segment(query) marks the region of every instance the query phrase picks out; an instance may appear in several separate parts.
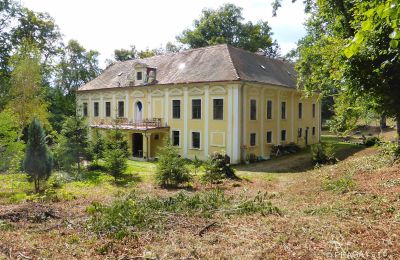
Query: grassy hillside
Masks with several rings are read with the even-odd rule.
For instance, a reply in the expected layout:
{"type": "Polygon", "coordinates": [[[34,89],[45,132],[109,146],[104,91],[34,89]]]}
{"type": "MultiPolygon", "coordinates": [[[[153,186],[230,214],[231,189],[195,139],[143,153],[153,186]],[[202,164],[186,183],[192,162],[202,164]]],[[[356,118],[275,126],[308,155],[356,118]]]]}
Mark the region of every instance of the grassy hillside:
{"type": "Polygon", "coordinates": [[[0,257],[91,258],[117,257],[129,259],[134,257],[165,258],[241,258],[245,259],[264,258],[372,258],[400,258],[400,165],[392,165],[389,159],[379,154],[377,148],[364,149],[360,146],[343,143],[337,143],[335,139],[325,140],[335,143],[340,163],[314,168],[308,151],[282,157],[274,160],[236,167],[236,172],[242,181],[227,181],[218,185],[204,184],[196,179],[187,189],[161,189],[154,185],[153,175],[155,164],[131,161],[125,180],[116,184],[111,177],[100,171],[89,172],[80,180],[69,181],[60,174],[53,178],[46,193],[32,196],[31,187],[24,175],[0,175],[0,257]]]}

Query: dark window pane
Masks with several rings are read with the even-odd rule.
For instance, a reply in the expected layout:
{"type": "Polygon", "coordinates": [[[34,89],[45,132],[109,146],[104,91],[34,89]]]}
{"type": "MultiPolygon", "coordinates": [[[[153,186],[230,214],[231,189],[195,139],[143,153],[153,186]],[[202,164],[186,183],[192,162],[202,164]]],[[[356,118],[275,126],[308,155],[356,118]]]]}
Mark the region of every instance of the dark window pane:
{"type": "Polygon", "coordinates": [[[88,115],[88,104],[87,103],[83,103],[83,116],[87,117],[88,115]]]}
{"type": "Polygon", "coordinates": [[[251,133],[250,136],[250,146],[255,146],[256,144],[256,134],[255,133],[251,133]]]}
{"type": "Polygon", "coordinates": [[[298,106],[298,111],[299,115],[298,115],[301,120],[302,116],[302,103],[299,103],[298,106]]]}
{"type": "Polygon", "coordinates": [[[286,130],[282,130],[281,133],[281,141],[285,141],[286,139],[286,130]]]}
{"type": "Polygon", "coordinates": [[[316,128],[314,126],[312,129],[312,135],[315,135],[316,133],[316,128]]]}
{"type": "Polygon", "coordinates": [[[180,100],[174,100],[172,101],[173,111],[173,118],[176,119],[180,119],[180,109],[181,111],[180,104],[180,100]]]}
{"type": "Polygon", "coordinates": [[[192,132],[192,148],[200,149],[198,148],[200,148],[200,133],[198,132],[192,132]]]}
{"type": "Polygon", "coordinates": [[[199,99],[193,99],[192,102],[192,119],[201,119],[201,100],[199,99]]]}
{"type": "Polygon", "coordinates": [[[173,146],[179,146],[180,144],[180,132],[178,131],[174,131],[172,132],[173,134],[173,146]]]}
{"type": "Polygon", "coordinates": [[[281,117],[282,119],[286,119],[286,102],[282,102],[281,105],[281,117]]]}
{"type": "Polygon", "coordinates": [[[267,133],[267,143],[272,143],[272,133],[273,132],[269,131],[267,133]]]}
{"type": "Polygon", "coordinates": [[[273,101],[269,100],[267,102],[267,119],[272,119],[272,102],[273,101]]]}
{"type": "Polygon", "coordinates": [[[137,80],[142,80],[142,72],[137,72],[137,80]]]}
{"type": "Polygon", "coordinates": [[[98,102],[94,102],[94,117],[98,117],[99,115],[99,103],[98,102]]]}
{"type": "Polygon", "coordinates": [[[315,118],[316,112],[316,105],[314,104],[312,104],[312,117],[315,118]]]}
{"type": "Polygon", "coordinates": [[[254,99],[250,100],[250,120],[256,120],[257,107],[256,100],[252,100],[254,99]]]}
{"type": "Polygon", "coordinates": [[[213,103],[214,119],[217,120],[223,120],[223,99],[215,99],[214,98],[213,103]]]}
{"type": "Polygon", "coordinates": [[[124,103],[123,101],[119,101],[118,104],[118,117],[124,117],[124,103]]]}
{"type": "Polygon", "coordinates": [[[106,108],[106,115],[104,116],[109,117],[111,116],[111,103],[110,102],[106,102],[105,104],[106,106],[105,110],[106,108]]]}
{"type": "Polygon", "coordinates": [[[301,138],[302,136],[302,128],[299,128],[298,131],[298,137],[301,138]]]}

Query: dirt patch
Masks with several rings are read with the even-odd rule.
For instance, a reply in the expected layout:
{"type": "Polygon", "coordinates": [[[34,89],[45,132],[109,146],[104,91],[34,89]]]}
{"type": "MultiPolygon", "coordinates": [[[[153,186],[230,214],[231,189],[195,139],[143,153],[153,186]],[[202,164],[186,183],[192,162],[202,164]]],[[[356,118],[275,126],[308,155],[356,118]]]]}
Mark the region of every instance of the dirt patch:
{"type": "Polygon", "coordinates": [[[8,220],[12,222],[16,222],[27,221],[33,223],[41,223],[46,221],[50,219],[59,219],[59,213],[51,207],[49,205],[45,205],[37,203],[28,203],[0,210],[0,220],[8,220]]]}

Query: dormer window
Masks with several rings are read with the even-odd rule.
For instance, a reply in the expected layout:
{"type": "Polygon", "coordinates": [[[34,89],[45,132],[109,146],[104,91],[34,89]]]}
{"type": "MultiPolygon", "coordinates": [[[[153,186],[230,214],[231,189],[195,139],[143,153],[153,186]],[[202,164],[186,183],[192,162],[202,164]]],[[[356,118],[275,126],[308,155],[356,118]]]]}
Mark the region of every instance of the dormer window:
{"type": "Polygon", "coordinates": [[[142,72],[140,71],[139,70],[136,74],[136,79],[138,80],[142,80],[142,72]]]}

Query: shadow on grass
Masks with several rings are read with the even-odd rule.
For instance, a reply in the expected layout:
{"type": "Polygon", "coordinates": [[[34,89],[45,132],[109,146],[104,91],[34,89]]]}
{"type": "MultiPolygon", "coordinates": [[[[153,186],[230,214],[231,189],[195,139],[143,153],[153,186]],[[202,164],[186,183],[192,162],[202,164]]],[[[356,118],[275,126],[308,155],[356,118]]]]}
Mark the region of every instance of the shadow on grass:
{"type": "Polygon", "coordinates": [[[128,174],[124,174],[118,179],[113,182],[118,186],[126,186],[134,183],[138,183],[143,181],[143,178],[137,173],[132,173],[128,174]]]}

